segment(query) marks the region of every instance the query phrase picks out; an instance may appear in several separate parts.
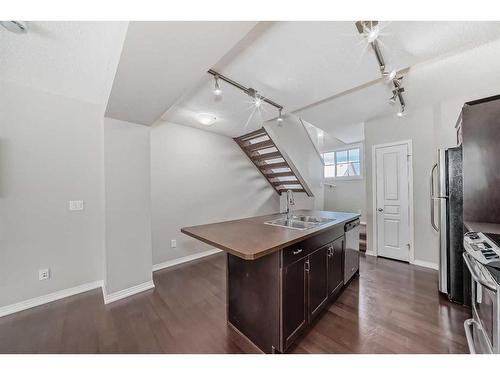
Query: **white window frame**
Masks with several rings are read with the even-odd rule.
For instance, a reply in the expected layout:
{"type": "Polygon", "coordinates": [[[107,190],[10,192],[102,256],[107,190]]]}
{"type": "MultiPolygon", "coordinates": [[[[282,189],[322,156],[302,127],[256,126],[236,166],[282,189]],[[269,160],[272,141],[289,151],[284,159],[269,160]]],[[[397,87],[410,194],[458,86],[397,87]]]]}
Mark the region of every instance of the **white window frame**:
{"type": "Polygon", "coordinates": [[[324,166],[323,169],[323,178],[326,182],[331,181],[335,181],[344,180],[342,181],[351,180],[360,180],[364,178],[364,166],[365,162],[364,157],[364,147],[363,143],[354,143],[348,145],[345,147],[332,149],[322,152],[322,158],[324,166]],[[359,149],[360,169],[360,176],[347,176],[325,177],[325,166],[327,165],[324,161],[323,154],[327,153],[347,151],[354,149],[359,149]]]}

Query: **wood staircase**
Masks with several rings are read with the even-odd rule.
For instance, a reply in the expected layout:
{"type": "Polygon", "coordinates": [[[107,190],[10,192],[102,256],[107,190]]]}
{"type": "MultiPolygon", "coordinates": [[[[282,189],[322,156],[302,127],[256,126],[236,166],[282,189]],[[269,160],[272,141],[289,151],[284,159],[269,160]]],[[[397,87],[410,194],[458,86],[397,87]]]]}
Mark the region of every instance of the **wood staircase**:
{"type": "Polygon", "coordinates": [[[294,192],[302,192],[312,195],[305,186],[294,169],[279,150],[275,143],[263,127],[257,130],[234,139],[241,148],[263,175],[278,194],[291,190],[294,192]]]}

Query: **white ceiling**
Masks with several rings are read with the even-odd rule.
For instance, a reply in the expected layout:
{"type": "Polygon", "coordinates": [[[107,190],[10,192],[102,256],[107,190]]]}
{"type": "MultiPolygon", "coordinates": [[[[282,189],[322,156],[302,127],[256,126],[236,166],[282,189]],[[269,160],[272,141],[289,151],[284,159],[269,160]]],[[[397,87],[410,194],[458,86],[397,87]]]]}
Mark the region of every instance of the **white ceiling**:
{"type": "Polygon", "coordinates": [[[33,21],[27,22],[28,34],[13,34],[0,26],[0,79],[41,90],[105,106],[112,84],[115,70],[120,54],[128,22],[61,22],[46,22],[33,21]]]}
{"type": "MultiPolygon", "coordinates": [[[[359,123],[395,110],[388,105],[390,87],[382,83],[371,85],[366,84],[380,78],[376,58],[364,39],[359,35],[353,22],[277,22],[266,24],[233,49],[228,56],[215,65],[216,70],[248,87],[252,87],[285,107],[285,111],[293,112],[307,121],[329,132],[346,143],[360,140],[359,123]],[[354,91],[346,96],[342,94],[347,91],[354,91]],[[352,90],[360,86],[366,86],[358,90],[352,90]]],[[[400,70],[428,60],[432,60],[500,38],[500,22],[393,22],[380,24],[383,29],[379,40],[388,67],[400,70]]],[[[250,111],[249,98],[222,82],[223,99],[215,102],[212,94],[213,80],[207,75],[198,85],[163,116],[166,120],[197,127],[195,115],[200,112],[213,113],[220,119],[217,123],[204,129],[231,136],[242,134],[258,126],[261,119],[255,116],[248,122],[250,111]]],[[[263,121],[276,117],[276,110],[269,108],[261,117],[263,121]]],[[[408,96],[408,108],[411,109],[411,96],[408,96]]]]}
{"type": "Polygon", "coordinates": [[[106,112],[106,116],[150,126],[187,91],[191,89],[205,74],[205,72],[224,56],[229,50],[255,26],[257,22],[130,22],[120,61],[106,112]]]}

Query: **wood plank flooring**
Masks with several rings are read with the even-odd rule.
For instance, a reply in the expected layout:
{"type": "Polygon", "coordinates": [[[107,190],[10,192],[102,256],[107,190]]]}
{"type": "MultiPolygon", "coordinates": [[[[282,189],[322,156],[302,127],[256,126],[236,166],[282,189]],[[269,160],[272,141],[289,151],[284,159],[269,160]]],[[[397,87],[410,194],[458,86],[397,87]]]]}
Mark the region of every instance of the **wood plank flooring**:
{"type": "MultiPolygon", "coordinates": [[[[101,291],[98,289],[4,317],[0,319],[0,353],[258,353],[252,345],[226,325],[225,310],[225,255],[218,254],[207,258],[154,273],[155,289],[107,305],[103,304],[101,291]]],[[[323,313],[312,327],[291,348],[291,353],[468,353],[463,328],[463,321],[470,316],[470,310],[449,302],[437,292],[437,272],[391,260],[362,256],[360,278],[353,281],[336,301],[323,313]]]]}

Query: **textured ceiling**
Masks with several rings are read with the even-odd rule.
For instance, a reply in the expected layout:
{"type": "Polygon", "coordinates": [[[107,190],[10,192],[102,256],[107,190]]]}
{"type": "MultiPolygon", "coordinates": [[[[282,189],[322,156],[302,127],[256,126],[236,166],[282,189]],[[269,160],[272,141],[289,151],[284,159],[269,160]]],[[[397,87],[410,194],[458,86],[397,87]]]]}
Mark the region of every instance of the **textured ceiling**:
{"type": "MultiPolygon", "coordinates": [[[[390,87],[382,83],[366,84],[380,78],[375,56],[363,38],[359,35],[353,22],[277,22],[267,24],[233,49],[229,55],[216,64],[215,69],[246,86],[252,87],[285,107],[285,112],[293,112],[312,124],[330,132],[347,142],[356,141],[363,136],[359,131],[359,122],[394,111],[387,103],[390,96],[390,87]]],[[[425,61],[431,61],[487,43],[500,37],[500,22],[382,22],[381,47],[387,66],[399,70],[414,66],[425,61]]],[[[274,118],[277,112],[269,106],[260,117],[254,115],[250,118],[249,97],[223,84],[223,100],[215,101],[212,94],[213,80],[206,76],[196,87],[165,114],[164,119],[197,127],[196,113],[209,112],[219,117],[220,121],[205,129],[232,136],[238,135],[258,126],[260,121],[274,118]]],[[[412,103],[409,95],[407,104],[410,110],[412,103]]]]}
{"type": "Polygon", "coordinates": [[[32,21],[27,23],[29,32],[25,34],[14,34],[0,27],[0,79],[56,94],[70,97],[105,106],[110,90],[126,31],[128,22],[46,22],[32,21]]]}
{"type": "Polygon", "coordinates": [[[151,125],[187,91],[193,87],[215,63],[255,26],[256,22],[130,22],[120,61],[105,116],[146,125],[151,125]]]}

